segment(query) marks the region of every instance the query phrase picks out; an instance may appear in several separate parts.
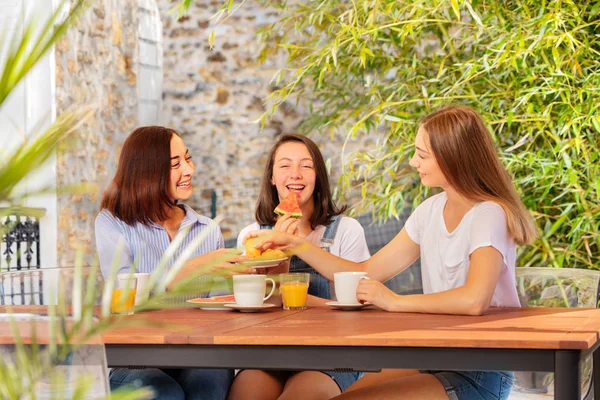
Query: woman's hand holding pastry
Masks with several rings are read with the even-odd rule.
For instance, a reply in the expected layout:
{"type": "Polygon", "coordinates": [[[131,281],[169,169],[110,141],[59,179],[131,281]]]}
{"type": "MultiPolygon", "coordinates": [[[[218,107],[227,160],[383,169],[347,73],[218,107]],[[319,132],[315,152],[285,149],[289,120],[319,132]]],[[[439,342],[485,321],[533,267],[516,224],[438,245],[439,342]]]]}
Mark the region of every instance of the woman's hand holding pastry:
{"type": "Polygon", "coordinates": [[[283,251],[292,250],[292,251],[302,245],[302,239],[289,233],[273,230],[256,230],[248,233],[244,239],[244,244],[252,240],[253,247],[262,251],[269,249],[278,249],[283,251]]]}
{"type": "Polygon", "coordinates": [[[241,251],[234,249],[226,249],[224,248],[210,252],[202,256],[195,257],[201,268],[206,268],[206,273],[215,274],[228,277],[238,274],[251,274],[256,272],[254,268],[249,267],[237,264],[239,262],[250,260],[253,258],[241,255],[241,251]]]}

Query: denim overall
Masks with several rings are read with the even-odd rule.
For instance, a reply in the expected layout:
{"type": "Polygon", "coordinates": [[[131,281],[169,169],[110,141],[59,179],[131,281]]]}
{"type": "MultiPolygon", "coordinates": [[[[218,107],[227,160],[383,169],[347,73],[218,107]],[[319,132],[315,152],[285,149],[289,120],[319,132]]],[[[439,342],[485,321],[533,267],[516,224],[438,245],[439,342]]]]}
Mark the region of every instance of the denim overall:
{"type": "MultiPolygon", "coordinates": [[[[307,264],[297,256],[292,256],[290,263],[290,272],[301,272],[310,273],[309,294],[318,297],[328,299],[332,299],[331,287],[330,282],[318,272],[307,264]]],[[[320,371],[330,376],[343,392],[364,374],[359,372],[320,371]]],[[[330,253],[330,248],[334,242],[338,227],[343,215],[337,215],[332,218],[332,222],[328,225],[321,239],[321,248],[330,253]]],[[[268,225],[261,225],[259,229],[273,229],[268,225]]]]}
{"type": "MultiPolygon", "coordinates": [[[[293,273],[310,273],[310,280],[308,294],[322,298],[328,299],[332,299],[331,288],[330,281],[323,276],[318,272],[307,264],[297,256],[292,256],[290,263],[290,267],[289,271],[293,273]]],[[[332,218],[332,222],[328,225],[321,239],[321,248],[330,253],[330,248],[333,243],[342,215],[337,215],[332,218]]],[[[261,225],[259,229],[272,229],[272,226],[268,225],[261,225]]]]}

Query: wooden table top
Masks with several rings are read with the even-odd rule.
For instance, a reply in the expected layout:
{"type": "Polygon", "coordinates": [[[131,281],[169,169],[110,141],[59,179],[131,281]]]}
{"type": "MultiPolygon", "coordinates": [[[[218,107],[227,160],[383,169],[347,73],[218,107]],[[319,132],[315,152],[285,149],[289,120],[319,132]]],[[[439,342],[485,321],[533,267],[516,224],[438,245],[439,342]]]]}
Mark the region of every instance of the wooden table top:
{"type": "MultiPolygon", "coordinates": [[[[383,312],[372,307],[357,311],[340,311],[321,305],[302,311],[285,311],[277,307],[260,313],[240,313],[236,311],[208,311],[197,309],[182,309],[145,312],[124,318],[151,321],[156,326],[136,326],[112,330],[104,334],[104,344],[195,344],[260,345],[387,346],[476,348],[510,348],[583,350],[591,348],[600,338],[600,310],[593,309],[541,308],[493,308],[480,317],[383,312]]],[[[3,323],[0,327],[0,343],[11,343],[12,333],[9,324],[3,323]]],[[[17,307],[13,307],[15,312],[23,312],[17,307]]],[[[27,331],[21,334],[27,341],[27,331]]]]}

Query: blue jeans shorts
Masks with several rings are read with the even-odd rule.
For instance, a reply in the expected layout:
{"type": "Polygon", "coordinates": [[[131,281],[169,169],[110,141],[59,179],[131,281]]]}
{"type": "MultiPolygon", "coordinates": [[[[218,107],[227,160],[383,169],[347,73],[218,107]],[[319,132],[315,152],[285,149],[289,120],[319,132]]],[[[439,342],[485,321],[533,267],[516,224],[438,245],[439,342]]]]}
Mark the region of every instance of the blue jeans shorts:
{"type": "Polygon", "coordinates": [[[325,374],[329,375],[339,387],[342,393],[350,386],[365,374],[361,372],[347,372],[325,371],[320,371],[325,374]]]}
{"type": "Polygon", "coordinates": [[[506,400],[510,394],[514,379],[513,372],[479,371],[470,372],[454,371],[421,371],[433,375],[441,382],[448,396],[452,400],[506,400]]]}
{"type": "Polygon", "coordinates": [[[131,385],[136,388],[148,387],[154,392],[153,400],[199,400],[203,399],[218,400],[225,400],[234,377],[234,369],[159,369],[153,368],[141,369],[112,368],[109,374],[109,380],[111,392],[125,385],[131,385]]]}

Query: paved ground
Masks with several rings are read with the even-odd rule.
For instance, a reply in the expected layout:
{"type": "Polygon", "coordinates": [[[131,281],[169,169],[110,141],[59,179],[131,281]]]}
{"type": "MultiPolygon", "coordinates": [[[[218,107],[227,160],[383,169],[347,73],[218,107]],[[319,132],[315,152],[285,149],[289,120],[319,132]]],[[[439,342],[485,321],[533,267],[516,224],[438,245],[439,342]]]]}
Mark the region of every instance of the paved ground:
{"type": "Polygon", "coordinates": [[[542,394],[524,393],[514,390],[512,391],[510,397],[509,395],[509,400],[549,400],[554,398],[553,389],[553,385],[550,385],[548,393],[542,394]]]}

